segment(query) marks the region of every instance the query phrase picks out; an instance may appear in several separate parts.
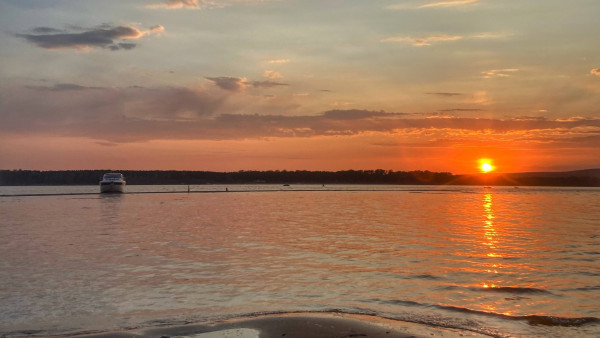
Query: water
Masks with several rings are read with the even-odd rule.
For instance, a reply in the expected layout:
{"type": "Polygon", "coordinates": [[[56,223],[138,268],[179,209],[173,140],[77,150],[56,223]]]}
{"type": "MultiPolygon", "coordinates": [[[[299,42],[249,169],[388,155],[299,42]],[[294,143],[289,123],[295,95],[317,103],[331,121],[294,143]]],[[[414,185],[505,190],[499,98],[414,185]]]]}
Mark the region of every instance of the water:
{"type": "Polygon", "coordinates": [[[96,195],[97,187],[0,187],[0,283],[0,334],[63,334],[209,321],[267,313],[300,312],[335,312],[370,315],[437,326],[458,328],[495,336],[540,337],[600,337],[600,188],[512,188],[393,186],[214,186],[191,186],[192,191],[229,193],[151,193],[147,192],[187,191],[187,186],[130,186],[124,195],[96,195]],[[24,194],[52,194],[81,193],[76,195],[18,196],[24,194]]]}

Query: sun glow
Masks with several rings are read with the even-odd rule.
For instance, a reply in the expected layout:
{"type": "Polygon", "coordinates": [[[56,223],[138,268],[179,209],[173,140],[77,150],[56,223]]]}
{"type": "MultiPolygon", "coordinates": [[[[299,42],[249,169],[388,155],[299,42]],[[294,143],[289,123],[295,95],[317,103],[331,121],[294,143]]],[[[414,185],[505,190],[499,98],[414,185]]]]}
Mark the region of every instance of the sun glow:
{"type": "Polygon", "coordinates": [[[480,166],[479,167],[480,170],[485,173],[493,171],[496,168],[492,165],[492,161],[489,159],[480,159],[479,162],[480,166]]]}

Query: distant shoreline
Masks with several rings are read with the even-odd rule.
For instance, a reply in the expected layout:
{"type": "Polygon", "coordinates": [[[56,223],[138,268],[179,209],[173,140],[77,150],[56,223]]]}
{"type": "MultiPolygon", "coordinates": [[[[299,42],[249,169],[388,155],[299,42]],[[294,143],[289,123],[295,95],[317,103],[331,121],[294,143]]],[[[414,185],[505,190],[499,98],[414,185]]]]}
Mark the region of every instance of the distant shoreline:
{"type": "Polygon", "coordinates": [[[107,172],[120,172],[125,175],[128,185],[196,185],[219,184],[310,184],[405,185],[456,185],[479,186],[545,186],[600,187],[600,169],[592,169],[563,172],[518,173],[500,174],[496,173],[465,175],[458,175],[446,172],[416,171],[397,171],[377,169],[378,170],[348,170],[332,172],[326,171],[248,171],[226,172],[194,171],[86,170],[39,171],[31,170],[0,170],[0,186],[55,186],[96,185],[103,174],[107,172]]]}

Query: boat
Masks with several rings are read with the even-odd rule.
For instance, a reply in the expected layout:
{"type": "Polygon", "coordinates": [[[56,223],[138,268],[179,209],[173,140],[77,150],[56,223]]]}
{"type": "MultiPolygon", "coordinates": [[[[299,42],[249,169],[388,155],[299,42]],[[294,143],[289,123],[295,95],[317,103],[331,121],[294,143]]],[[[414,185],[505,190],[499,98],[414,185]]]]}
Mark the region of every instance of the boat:
{"type": "Polygon", "coordinates": [[[125,189],[126,183],[125,177],[120,173],[107,173],[103,175],[102,179],[99,183],[101,193],[123,193],[125,189]]]}

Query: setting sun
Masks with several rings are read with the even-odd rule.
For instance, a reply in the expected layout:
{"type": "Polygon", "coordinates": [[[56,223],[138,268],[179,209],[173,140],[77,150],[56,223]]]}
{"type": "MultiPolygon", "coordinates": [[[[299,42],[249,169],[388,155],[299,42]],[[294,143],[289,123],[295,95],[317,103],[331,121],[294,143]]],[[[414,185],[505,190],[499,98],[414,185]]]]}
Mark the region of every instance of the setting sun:
{"type": "Polygon", "coordinates": [[[479,161],[480,165],[479,167],[481,171],[485,173],[493,171],[496,168],[490,163],[492,163],[491,160],[487,159],[480,159],[479,161]]]}

